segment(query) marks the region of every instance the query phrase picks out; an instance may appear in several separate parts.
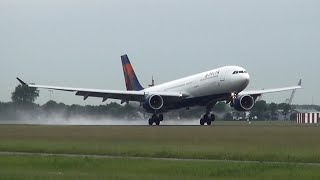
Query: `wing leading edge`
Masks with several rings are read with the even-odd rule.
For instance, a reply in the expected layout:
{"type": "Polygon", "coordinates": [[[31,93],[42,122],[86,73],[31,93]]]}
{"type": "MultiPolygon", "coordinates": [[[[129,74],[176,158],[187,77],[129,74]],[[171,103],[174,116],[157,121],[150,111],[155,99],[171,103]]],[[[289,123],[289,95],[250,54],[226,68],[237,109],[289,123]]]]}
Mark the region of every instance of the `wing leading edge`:
{"type": "Polygon", "coordinates": [[[239,95],[251,95],[257,97],[263,94],[278,92],[293,90],[297,89],[301,89],[302,87],[302,80],[300,80],[297,86],[286,87],[282,88],[268,89],[262,90],[258,90],[244,91],[239,93],[239,95]]]}
{"type": "Polygon", "coordinates": [[[64,91],[71,92],[75,92],[75,95],[79,96],[83,96],[84,100],[85,100],[89,97],[95,97],[102,98],[103,103],[105,100],[110,99],[117,99],[122,101],[123,102],[134,101],[139,102],[143,102],[145,101],[145,97],[149,95],[150,94],[156,94],[161,96],[164,98],[171,98],[175,99],[175,98],[179,99],[184,97],[184,95],[179,93],[155,92],[153,93],[141,91],[130,91],[112,90],[90,89],[81,88],[63,87],[54,86],[38,85],[25,83],[25,82],[18,78],[17,79],[23,86],[27,86],[29,87],[45,89],[54,90],[64,91]]]}

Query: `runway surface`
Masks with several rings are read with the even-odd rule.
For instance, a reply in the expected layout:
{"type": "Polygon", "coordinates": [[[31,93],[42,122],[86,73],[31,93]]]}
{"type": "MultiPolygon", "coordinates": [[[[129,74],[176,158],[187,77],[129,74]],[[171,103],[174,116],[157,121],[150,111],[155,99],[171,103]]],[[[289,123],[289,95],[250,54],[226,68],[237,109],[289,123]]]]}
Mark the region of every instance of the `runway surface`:
{"type": "Polygon", "coordinates": [[[269,164],[298,165],[319,166],[320,166],[320,163],[310,163],[290,162],[284,162],[264,161],[256,161],[236,160],[225,160],[205,159],[192,159],[172,158],[162,158],[144,157],[124,156],[120,156],[100,155],[80,154],[68,154],[48,153],[40,153],[20,152],[6,152],[2,151],[1,153],[0,151],[0,156],[39,156],[48,157],[52,156],[69,157],[74,157],[83,158],[88,157],[88,158],[109,159],[122,159],[143,160],[150,160],[171,161],[188,161],[209,162],[219,162],[224,163],[222,162],[231,163],[256,163],[269,164]]]}

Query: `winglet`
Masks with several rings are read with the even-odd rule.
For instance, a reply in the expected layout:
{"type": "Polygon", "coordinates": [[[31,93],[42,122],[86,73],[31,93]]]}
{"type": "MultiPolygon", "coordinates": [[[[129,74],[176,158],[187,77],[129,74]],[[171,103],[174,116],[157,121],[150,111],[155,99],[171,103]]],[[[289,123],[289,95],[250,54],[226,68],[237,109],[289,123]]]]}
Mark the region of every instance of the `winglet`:
{"type": "Polygon", "coordinates": [[[28,84],[21,80],[21,79],[17,77],[16,79],[24,86],[28,86],[28,84]]]}
{"type": "Polygon", "coordinates": [[[302,86],[302,80],[301,78],[298,84],[298,86],[302,86]]]}

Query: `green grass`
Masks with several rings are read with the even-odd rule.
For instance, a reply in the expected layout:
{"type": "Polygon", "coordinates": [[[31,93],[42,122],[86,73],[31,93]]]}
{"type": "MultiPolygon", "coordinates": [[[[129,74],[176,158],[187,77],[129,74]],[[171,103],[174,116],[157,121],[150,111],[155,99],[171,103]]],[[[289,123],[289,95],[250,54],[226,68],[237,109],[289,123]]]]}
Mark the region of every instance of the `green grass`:
{"type": "Polygon", "coordinates": [[[255,125],[244,125],[234,126],[230,125],[206,127],[194,126],[165,126],[161,127],[135,126],[35,126],[13,125],[0,125],[0,151],[38,152],[57,153],[92,154],[100,154],[126,156],[159,157],[210,159],[250,160],[265,161],[302,162],[316,162],[320,163],[320,129],[315,126],[270,125],[269,126],[255,125]]]}
{"type": "Polygon", "coordinates": [[[52,180],[59,179],[75,179],[79,180],[84,179],[89,179],[93,180],[98,179],[137,179],[141,180],[146,179],[158,179],[177,180],[181,179],[185,180],[194,179],[218,179],[227,180],[234,179],[245,180],[250,179],[273,180],[316,179],[320,179],[320,167],[316,165],[275,164],[253,163],[210,162],[194,161],[183,161],[153,160],[115,159],[76,158],[74,157],[62,157],[54,156],[50,157],[32,156],[0,156],[0,179],[5,180],[14,180],[37,179],[41,180],[48,179],[52,180]]]}

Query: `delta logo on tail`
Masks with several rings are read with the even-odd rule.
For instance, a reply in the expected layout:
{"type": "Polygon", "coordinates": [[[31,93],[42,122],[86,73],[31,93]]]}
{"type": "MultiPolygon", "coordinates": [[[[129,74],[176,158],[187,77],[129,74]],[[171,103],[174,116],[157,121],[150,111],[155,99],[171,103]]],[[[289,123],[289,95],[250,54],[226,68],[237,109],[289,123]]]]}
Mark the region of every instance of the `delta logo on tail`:
{"type": "Polygon", "coordinates": [[[121,57],[122,63],[124,75],[126,86],[126,87],[128,91],[139,91],[144,89],[141,85],[135,73],[127,55],[126,54],[122,56],[121,57]]]}

